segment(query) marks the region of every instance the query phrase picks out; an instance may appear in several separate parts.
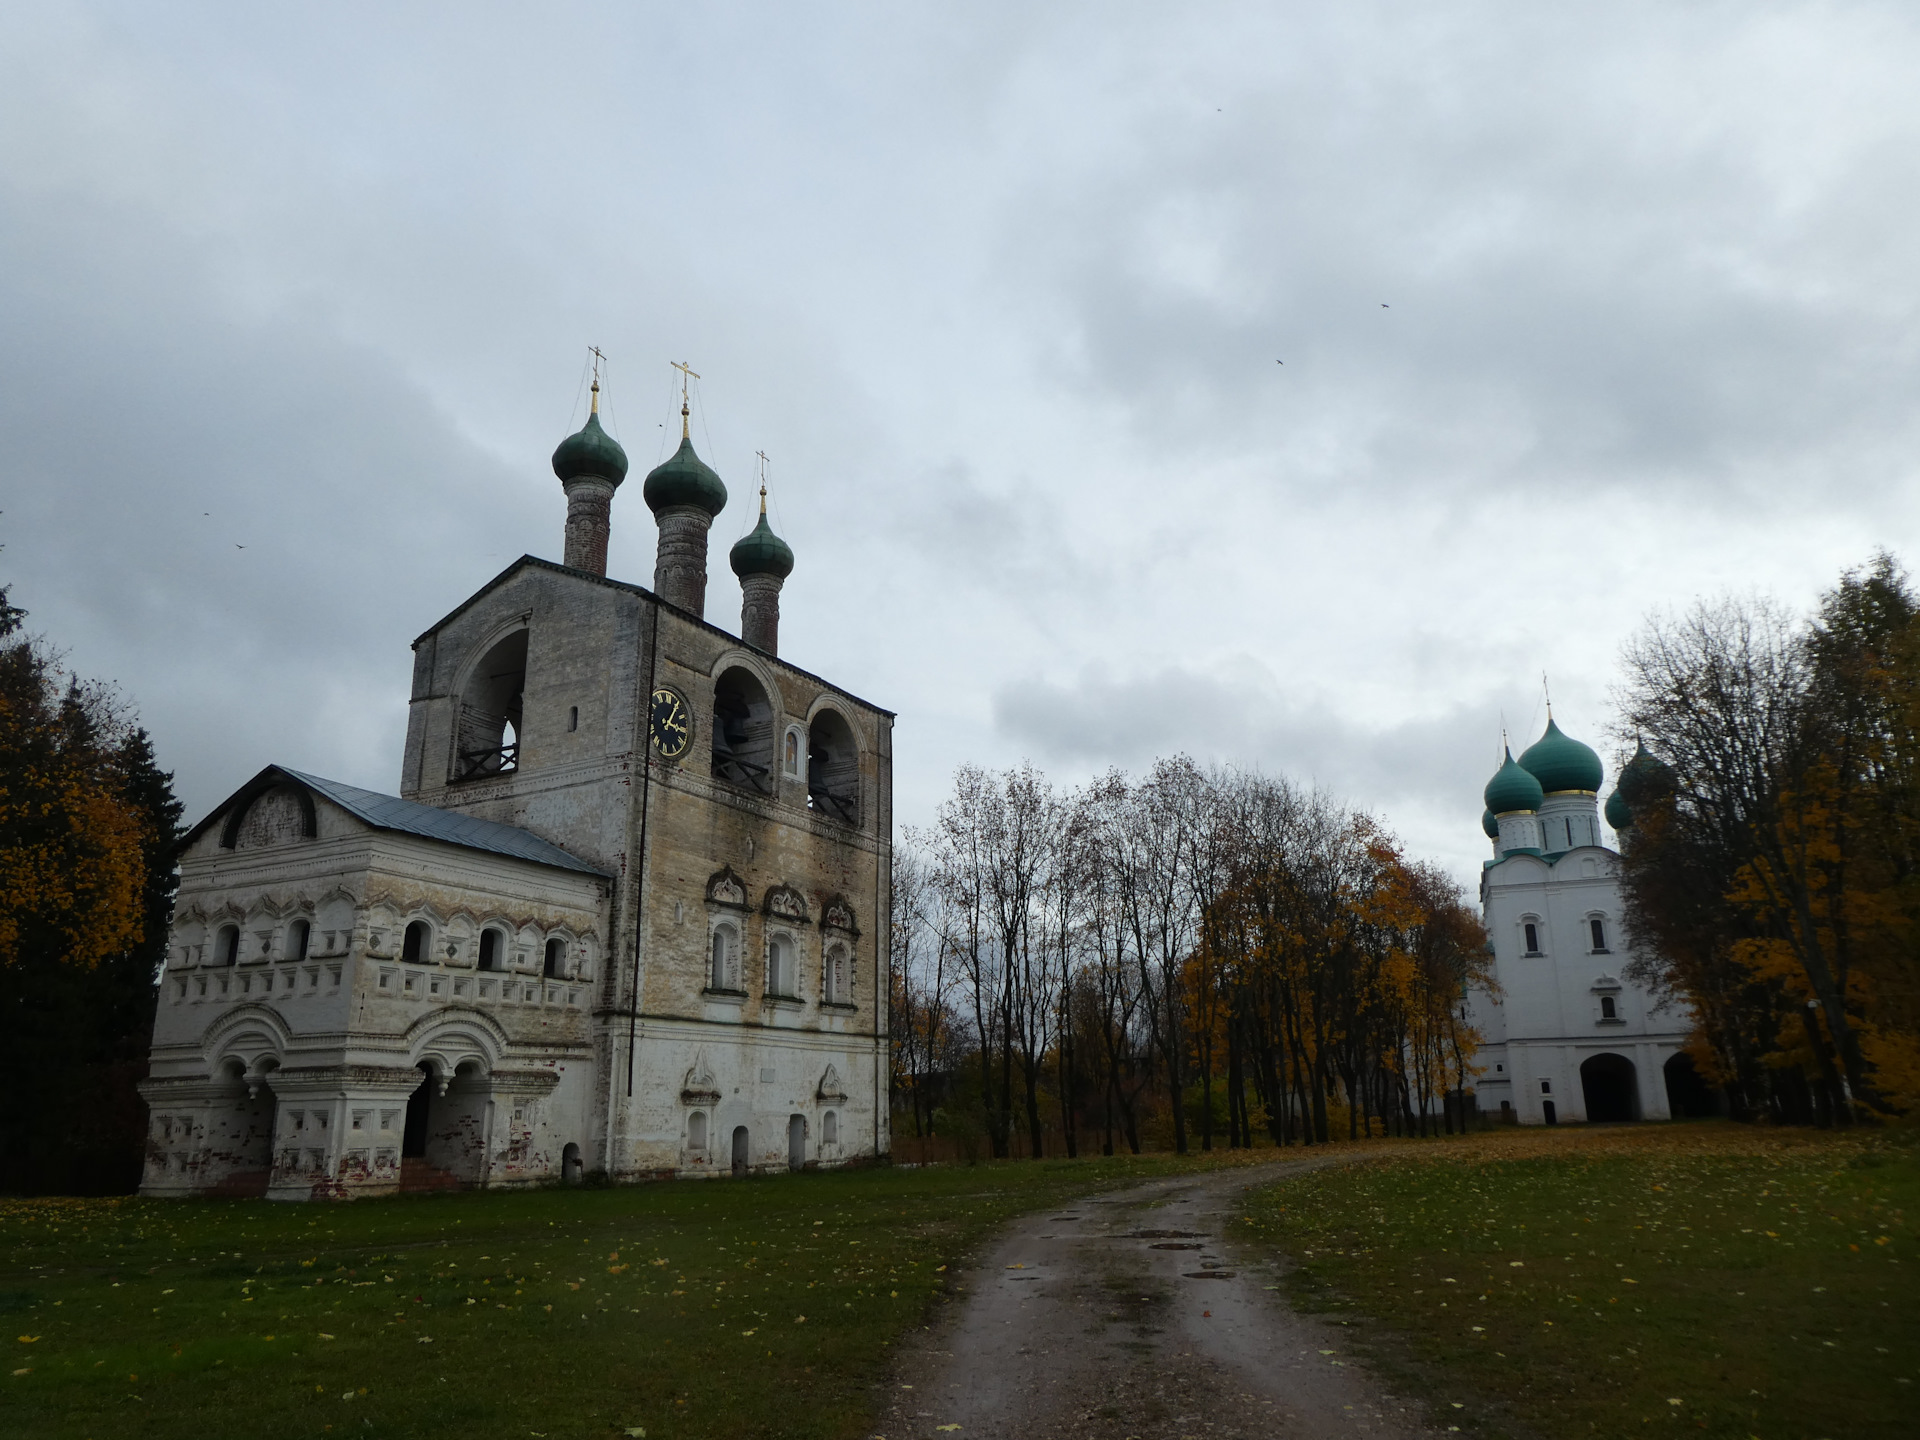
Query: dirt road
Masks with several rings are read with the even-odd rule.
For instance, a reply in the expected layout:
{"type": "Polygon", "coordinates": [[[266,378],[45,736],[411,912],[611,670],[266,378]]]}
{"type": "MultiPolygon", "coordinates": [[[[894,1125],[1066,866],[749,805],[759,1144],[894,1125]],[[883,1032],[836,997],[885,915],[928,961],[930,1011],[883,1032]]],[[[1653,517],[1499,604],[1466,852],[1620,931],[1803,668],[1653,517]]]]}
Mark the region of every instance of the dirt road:
{"type": "Polygon", "coordinates": [[[1317,1163],[1294,1161],[1142,1186],[1018,1223],[954,1280],[955,1300],[945,1318],[904,1347],[876,1434],[890,1440],[1179,1440],[1232,1440],[1236,1437],[1425,1437],[1431,1435],[1416,1402],[1389,1395],[1347,1352],[1341,1328],[1296,1315],[1276,1292],[1278,1271],[1230,1245],[1223,1236],[1238,1192],[1317,1163]]]}

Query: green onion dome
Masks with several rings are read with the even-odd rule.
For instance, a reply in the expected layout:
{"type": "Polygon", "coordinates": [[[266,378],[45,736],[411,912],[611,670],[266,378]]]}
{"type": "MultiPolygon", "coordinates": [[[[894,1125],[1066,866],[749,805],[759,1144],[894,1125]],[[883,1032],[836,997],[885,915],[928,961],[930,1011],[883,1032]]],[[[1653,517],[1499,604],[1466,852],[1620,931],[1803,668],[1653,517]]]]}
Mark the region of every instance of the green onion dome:
{"type": "Polygon", "coordinates": [[[1483,831],[1489,839],[1497,840],[1499,833],[1498,820],[1489,809],[1483,813],[1482,825],[1483,831]]]}
{"type": "Polygon", "coordinates": [[[791,572],[795,564],[792,550],[769,526],[763,496],[762,509],[756,527],[733,545],[729,553],[729,562],[735,574],[743,579],[751,575],[771,575],[784,580],[791,572]]]}
{"type": "Polygon", "coordinates": [[[727,499],[726,487],[716,472],[699,459],[683,430],[683,439],[676,453],[649,473],[644,483],[643,495],[647,504],[656,514],[668,508],[690,506],[704,510],[710,516],[716,516],[725,506],[727,499]]]}
{"type": "Polygon", "coordinates": [[[600,478],[617,487],[625,478],[628,468],[628,459],[622,447],[602,429],[596,409],[590,413],[582,429],[562,441],[552,455],[552,468],[562,483],[584,477],[600,478]]]}
{"type": "Polygon", "coordinates": [[[1541,782],[1514,760],[1509,750],[1505,751],[1503,763],[1486,787],[1483,796],[1487,812],[1495,816],[1516,812],[1530,812],[1538,809],[1544,798],[1541,782]]]}
{"type": "Polygon", "coordinates": [[[1646,749],[1644,742],[1637,742],[1636,751],[1620,772],[1613,795],[1608,800],[1605,811],[1609,824],[1618,831],[1632,824],[1636,807],[1643,808],[1672,793],[1675,788],[1675,780],[1670,768],[1646,749]]]}
{"type": "Polygon", "coordinates": [[[1603,780],[1603,768],[1597,753],[1590,747],[1565,735],[1550,716],[1544,735],[1522,754],[1518,764],[1537,779],[1542,789],[1548,793],[1571,791],[1597,792],[1603,780]]]}

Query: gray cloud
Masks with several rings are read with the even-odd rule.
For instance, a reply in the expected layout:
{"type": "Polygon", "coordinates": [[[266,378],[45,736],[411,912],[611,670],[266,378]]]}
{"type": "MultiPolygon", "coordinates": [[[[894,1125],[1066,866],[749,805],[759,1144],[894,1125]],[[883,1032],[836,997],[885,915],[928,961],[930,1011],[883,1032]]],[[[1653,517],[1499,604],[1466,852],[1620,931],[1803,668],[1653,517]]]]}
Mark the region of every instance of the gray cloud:
{"type": "MultiPolygon", "coordinates": [[[[1173,747],[1314,777],[1351,794],[1468,877],[1478,856],[1478,795],[1501,718],[1525,733],[1547,669],[1566,722],[1597,742],[1618,644],[1648,609],[1732,584],[1802,603],[1877,545],[1920,551],[1915,418],[1920,21],[1896,5],[1466,8],[1216,6],[1205,23],[1149,5],[803,11],[467,6],[460,16],[351,4],[324,12],[96,3],[7,13],[0,36],[0,572],[81,671],[119,679],[196,809],[270,758],[385,787],[396,770],[411,637],[520,552],[557,553],[562,506],[545,457],[578,418],[584,345],[611,352],[610,421],[642,471],[671,439],[670,357],[702,370],[695,437],[734,491],[717,544],[750,525],[754,450],[773,455],[773,518],[799,556],[782,617],[786,652],[898,712],[900,815],[924,819],[957,762],[1040,759],[1068,778],[1173,747]]],[[[616,502],[612,570],[646,581],[654,532],[634,486],[616,502]]],[[[738,599],[718,563],[708,615],[730,624],[738,599]]]]}

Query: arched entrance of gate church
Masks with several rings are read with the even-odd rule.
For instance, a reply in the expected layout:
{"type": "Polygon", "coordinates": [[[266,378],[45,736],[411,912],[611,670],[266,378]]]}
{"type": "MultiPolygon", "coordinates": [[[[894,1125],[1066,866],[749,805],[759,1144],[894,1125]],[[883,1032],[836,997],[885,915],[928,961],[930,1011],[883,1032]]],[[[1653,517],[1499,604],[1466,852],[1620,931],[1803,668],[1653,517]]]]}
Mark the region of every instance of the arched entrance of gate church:
{"type": "Polygon", "coordinates": [[[1587,1122],[1592,1123],[1630,1122],[1640,1118],[1637,1076],[1632,1062],[1620,1055],[1608,1053],[1592,1056],[1581,1064],[1580,1071],[1587,1122]]]}
{"type": "Polygon", "coordinates": [[[1681,1050],[1668,1058],[1663,1068],[1671,1117],[1678,1119],[1709,1118],[1721,1112],[1720,1097],[1699,1073],[1690,1055],[1681,1050]]]}

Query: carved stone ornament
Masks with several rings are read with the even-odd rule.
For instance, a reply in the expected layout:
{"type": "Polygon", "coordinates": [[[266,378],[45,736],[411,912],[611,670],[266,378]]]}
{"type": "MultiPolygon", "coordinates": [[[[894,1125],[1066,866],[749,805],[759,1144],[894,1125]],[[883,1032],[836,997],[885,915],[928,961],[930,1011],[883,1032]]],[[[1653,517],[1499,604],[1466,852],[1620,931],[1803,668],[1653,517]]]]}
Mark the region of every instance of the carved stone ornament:
{"type": "Polygon", "coordinates": [[[725,867],[710,878],[706,892],[707,898],[711,903],[742,909],[747,908],[748,898],[745,883],[730,867],[725,867]]]}
{"type": "Polygon", "coordinates": [[[704,1050],[697,1050],[692,1064],[685,1075],[681,1095],[682,1101],[690,1105],[710,1105],[719,1103],[721,1098],[716,1079],[706,1058],[704,1050]]]}
{"type": "Polygon", "coordinates": [[[764,907],[767,914],[797,923],[807,923],[809,918],[804,898],[790,887],[782,885],[771,888],[766,896],[764,907]]]}
{"type": "Polygon", "coordinates": [[[851,934],[858,934],[852,909],[845,901],[837,898],[827,904],[822,922],[825,927],[839,930],[851,934]]]}
{"type": "Polygon", "coordinates": [[[830,1063],[820,1079],[816,1093],[818,1099],[824,1102],[844,1103],[847,1097],[836,1067],[830,1063]]]}

